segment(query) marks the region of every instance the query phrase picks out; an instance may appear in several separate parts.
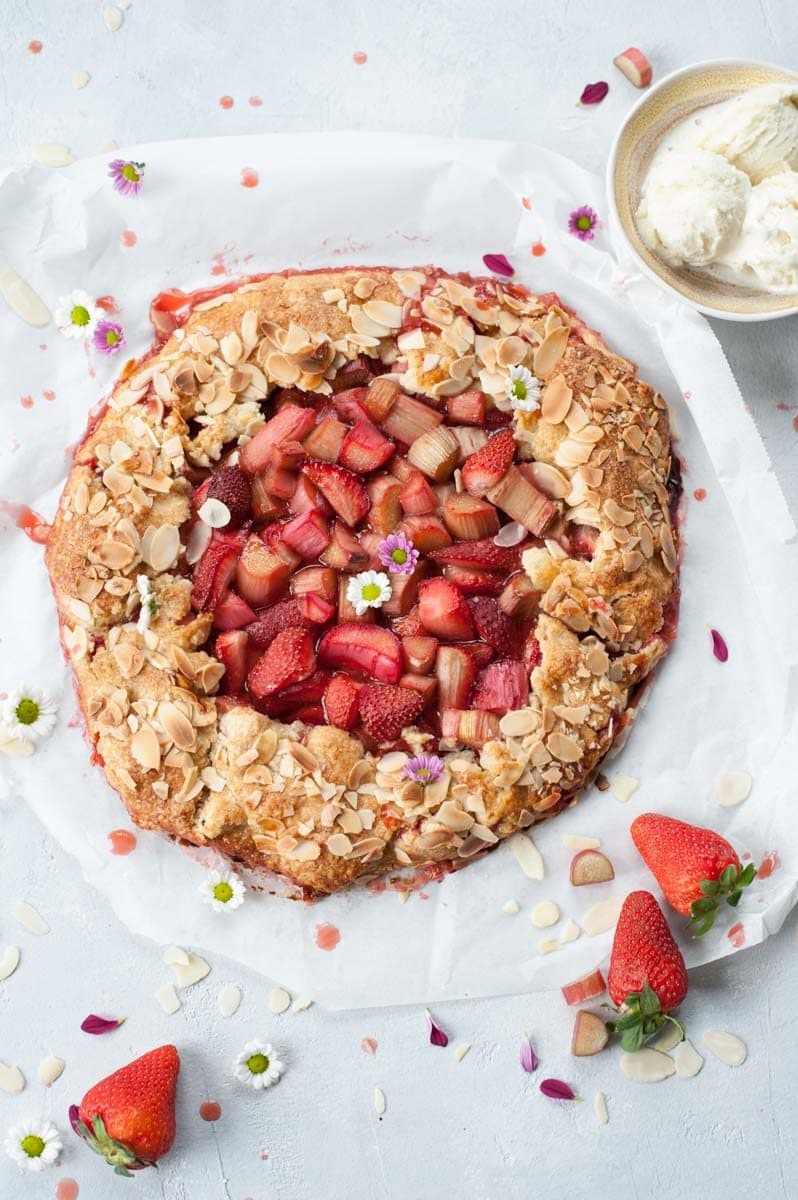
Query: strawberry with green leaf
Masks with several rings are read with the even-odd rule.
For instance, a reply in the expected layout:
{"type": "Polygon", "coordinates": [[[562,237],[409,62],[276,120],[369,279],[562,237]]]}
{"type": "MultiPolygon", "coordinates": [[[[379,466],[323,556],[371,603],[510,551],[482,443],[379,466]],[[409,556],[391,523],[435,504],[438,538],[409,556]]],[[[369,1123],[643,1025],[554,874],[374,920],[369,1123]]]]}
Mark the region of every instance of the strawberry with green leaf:
{"type": "Polygon", "coordinates": [[[728,841],[713,831],[655,813],[638,816],[631,825],[631,834],[638,851],[657,880],[665,897],[675,910],[692,919],[695,936],[702,936],[713,927],[720,904],[724,902],[735,908],[739,902],[743,889],[751,884],[758,872],[753,863],[743,867],[735,850],[728,841]]]}

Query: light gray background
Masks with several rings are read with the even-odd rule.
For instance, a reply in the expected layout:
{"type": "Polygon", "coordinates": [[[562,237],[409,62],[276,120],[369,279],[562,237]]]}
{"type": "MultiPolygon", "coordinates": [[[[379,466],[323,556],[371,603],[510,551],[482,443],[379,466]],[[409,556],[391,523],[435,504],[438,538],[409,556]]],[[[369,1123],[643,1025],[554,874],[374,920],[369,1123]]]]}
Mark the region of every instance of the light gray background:
{"type": "MultiPolygon", "coordinates": [[[[798,1153],[794,1136],[795,1072],[796,920],[765,946],[693,973],[689,1006],[690,1029],[698,1046],[704,1028],[730,1028],[747,1040],[750,1060],[735,1074],[713,1059],[696,1080],[641,1088],[622,1079],[615,1054],[577,1063],[568,1054],[571,1018],[557,994],[449,1004],[436,1013],[456,1042],[474,1043],[463,1063],[427,1044],[423,1012],[411,1009],[328,1015],[317,1009],[273,1018],[266,1003],[271,983],[216,959],[210,977],[186,995],[183,1012],[167,1019],[151,997],[166,975],[155,946],[134,942],[28,811],[0,799],[0,945],[19,943],[24,959],[17,974],[0,988],[0,1060],[21,1065],[29,1084],[21,1097],[0,1096],[0,1132],[25,1115],[47,1111],[66,1133],[62,1166],[39,1177],[19,1175],[4,1156],[0,1162],[0,1198],[51,1197],[61,1175],[78,1179],[81,1200],[110,1200],[126,1194],[152,1200],[436,1200],[459,1194],[466,1200],[580,1200],[603,1194],[622,1200],[713,1200],[743,1188],[769,1200],[798,1195],[798,1153]],[[166,1039],[179,1043],[184,1061],[177,1147],[158,1173],[120,1181],[74,1141],[66,1126],[66,1106],[110,1067],[166,1039]],[[231,1079],[230,1060],[246,1040],[257,1036],[277,1042],[290,1069],[278,1088],[261,1095],[246,1093],[231,1079]],[[528,1029],[549,1074],[572,1080],[587,1102],[568,1106],[544,1100],[517,1065],[518,1038],[528,1029]],[[48,918],[53,932],[38,940],[16,927],[11,909],[24,896],[48,918]],[[103,1040],[82,1035],[77,1026],[88,1011],[128,1014],[127,1025],[103,1040]],[[66,1073],[48,1094],[35,1080],[37,1062],[49,1052],[67,1059],[66,1073]],[[217,992],[226,981],[238,981],[245,997],[238,1015],[224,1022],[216,1009],[217,992]],[[209,1097],[223,1103],[223,1119],[213,1127],[199,1120],[197,1106],[209,1097]],[[610,1125],[598,1127],[590,1104],[598,1087],[609,1095],[610,1125]],[[379,1120],[371,1102],[375,1084],[387,1094],[387,1112],[379,1120]],[[368,1034],[380,1042],[375,1059],[362,1054],[359,1040],[368,1034]]],[[[184,0],[137,0],[114,35],[102,24],[102,5],[91,0],[3,0],[0,4],[0,161],[26,161],[37,142],[64,142],[80,157],[105,144],[259,131],[364,129],[534,140],[601,171],[614,130],[638,94],[611,66],[612,57],[631,43],[646,49],[658,75],[704,58],[746,56],[797,67],[798,9],[786,0],[700,4],[693,1],[506,3],[339,0],[335,3],[184,0]],[[584,83],[605,78],[611,94],[597,110],[575,107],[584,83]],[[93,76],[85,91],[73,91],[69,76],[82,67],[93,76]],[[45,46],[37,57],[25,49],[33,38],[45,46]],[[222,94],[235,97],[231,111],[218,106],[222,94]],[[363,67],[351,61],[356,49],[369,55],[363,67]]],[[[798,319],[763,325],[714,324],[792,504],[798,508],[798,319]]]]}

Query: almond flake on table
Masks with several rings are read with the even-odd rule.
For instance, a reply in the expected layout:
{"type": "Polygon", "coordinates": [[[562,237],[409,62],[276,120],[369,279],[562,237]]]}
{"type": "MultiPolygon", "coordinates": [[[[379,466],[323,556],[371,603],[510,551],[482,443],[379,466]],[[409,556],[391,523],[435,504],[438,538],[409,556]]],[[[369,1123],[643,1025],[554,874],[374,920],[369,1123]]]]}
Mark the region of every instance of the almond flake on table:
{"type": "Polygon", "coordinates": [[[675,1073],[676,1069],[673,1059],[668,1055],[653,1049],[645,1048],[632,1053],[624,1052],[621,1057],[621,1069],[624,1075],[630,1080],[637,1083],[653,1083],[662,1081],[670,1077],[675,1073]]]}
{"type": "Polygon", "coordinates": [[[159,988],[155,993],[155,997],[164,1012],[168,1015],[174,1015],[181,1007],[181,1003],[176,991],[175,986],[171,983],[166,983],[159,988]]]}
{"type": "Polygon", "coordinates": [[[81,90],[87,86],[91,78],[89,72],[83,69],[72,71],[71,78],[71,82],[74,89],[81,90]]]}
{"type": "Polygon", "coordinates": [[[668,1021],[663,1027],[651,1043],[651,1048],[658,1050],[664,1053],[669,1052],[682,1041],[682,1033],[678,1025],[673,1022],[668,1021]]]}
{"type": "Polygon", "coordinates": [[[232,1016],[237,1012],[241,1002],[241,991],[237,986],[228,984],[223,987],[219,994],[217,1003],[220,1012],[223,1017],[228,1018],[232,1016]]]}
{"type": "Polygon", "coordinates": [[[464,1043],[455,1047],[453,1054],[456,1062],[460,1063],[470,1050],[472,1045],[471,1043],[464,1043]]]}
{"type": "Polygon", "coordinates": [[[724,807],[734,807],[744,802],[748,797],[752,789],[753,779],[749,773],[744,771],[736,771],[719,774],[715,781],[715,796],[718,804],[724,807]]]}
{"type": "Polygon", "coordinates": [[[120,7],[109,5],[103,8],[102,12],[103,20],[107,29],[111,32],[117,32],[122,26],[124,19],[124,13],[120,7]]]}
{"type": "Polygon", "coordinates": [[[565,846],[576,851],[588,849],[598,849],[601,845],[601,839],[579,835],[568,834],[563,836],[563,842],[565,846]]]}
{"type": "Polygon", "coordinates": [[[560,944],[555,938],[546,938],[538,941],[537,946],[538,952],[543,955],[546,955],[562,949],[560,944]]]}
{"type": "Polygon", "coordinates": [[[293,1001],[291,1008],[293,1012],[299,1012],[306,1011],[313,1003],[312,999],[305,997],[299,997],[293,1001]]]}
{"type": "Polygon", "coordinates": [[[600,1091],[595,1094],[594,1101],[594,1110],[596,1117],[600,1124],[606,1125],[609,1120],[609,1116],[605,1094],[600,1091]]]}
{"type": "Polygon", "coordinates": [[[29,932],[37,936],[44,936],[50,932],[50,927],[35,909],[28,902],[18,901],[14,907],[14,914],[19,923],[29,932]]]}
{"type": "Polygon", "coordinates": [[[619,775],[610,782],[610,789],[619,801],[623,802],[627,802],[638,788],[640,784],[639,779],[628,775],[619,775]]]}
{"type": "Polygon", "coordinates": [[[20,961],[20,951],[18,947],[14,946],[8,946],[0,957],[0,982],[9,978],[16,970],[20,961]]]}
{"type": "Polygon", "coordinates": [[[25,1079],[19,1067],[15,1066],[8,1066],[0,1061],[0,1089],[10,1095],[18,1094],[25,1088],[25,1079]]]}
{"type": "Polygon", "coordinates": [[[386,1112],[386,1099],[384,1093],[380,1087],[374,1087],[373,1099],[374,1107],[377,1114],[381,1116],[386,1112]]]}
{"type": "Polygon", "coordinates": [[[530,912],[530,919],[533,925],[538,928],[547,928],[556,924],[560,919],[560,911],[557,905],[550,900],[543,900],[530,912]]]}
{"type": "Polygon", "coordinates": [[[625,897],[621,896],[610,896],[604,900],[597,902],[583,915],[581,923],[583,930],[591,937],[605,932],[614,927],[617,922],[625,897]]]}
{"type": "Polygon", "coordinates": [[[573,919],[568,919],[560,935],[560,940],[561,944],[568,944],[578,939],[581,934],[581,930],[578,924],[573,919]]]}
{"type": "Polygon", "coordinates": [[[744,1042],[738,1037],[726,1031],[711,1031],[704,1032],[704,1043],[713,1054],[723,1062],[731,1067],[741,1066],[747,1058],[747,1048],[744,1042]]]}
{"type": "Polygon", "coordinates": [[[269,998],[269,1005],[270,1009],[274,1014],[279,1015],[285,1012],[289,1007],[291,1003],[291,997],[287,990],[281,987],[274,987],[270,993],[269,998]]]}
{"type": "Polygon", "coordinates": [[[65,1068],[65,1061],[59,1057],[50,1055],[44,1058],[40,1063],[37,1069],[37,1078],[39,1082],[48,1087],[52,1085],[62,1074],[65,1068]]]}
{"type": "Polygon", "coordinates": [[[175,976],[177,987],[187,988],[200,981],[207,976],[211,969],[209,964],[202,958],[189,953],[189,961],[187,965],[176,963],[170,964],[175,976]]]}
{"type": "Polygon", "coordinates": [[[32,287],[14,270],[8,269],[0,272],[0,292],[11,310],[29,325],[39,328],[47,325],[51,319],[50,311],[32,287]]]}
{"type": "Polygon", "coordinates": [[[167,965],[171,966],[176,965],[188,966],[190,957],[187,951],[180,947],[176,946],[169,946],[164,951],[162,957],[162,961],[167,965]]]}
{"type": "Polygon", "coordinates": [[[528,834],[516,833],[508,839],[509,844],[516,860],[527,878],[538,881],[543,880],[545,873],[544,862],[539,850],[528,834]]]}
{"type": "Polygon", "coordinates": [[[678,1044],[674,1052],[673,1057],[675,1063],[677,1076],[681,1078],[692,1078],[699,1073],[705,1060],[695,1049],[690,1041],[686,1039],[678,1044]]]}
{"type": "Polygon", "coordinates": [[[55,143],[42,143],[36,145],[33,150],[34,160],[41,166],[52,168],[62,168],[70,165],[76,161],[75,157],[66,145],[55,143]]]}
{"type": "Polygon", "coordinates": [[[520,906],[516,900],[510,898],[502,907],[502,911],[508,915],[516,915],[520,910],[520,906]]]}

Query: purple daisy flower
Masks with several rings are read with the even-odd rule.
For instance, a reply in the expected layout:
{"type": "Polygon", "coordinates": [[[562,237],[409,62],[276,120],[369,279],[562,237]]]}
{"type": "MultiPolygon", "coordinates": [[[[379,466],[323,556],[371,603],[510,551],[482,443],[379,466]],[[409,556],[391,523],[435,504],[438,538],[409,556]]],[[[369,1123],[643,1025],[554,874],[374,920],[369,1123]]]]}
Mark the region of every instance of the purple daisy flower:
{"type": "Polygon", "coordinates": [[[125,337],[123,327],[117,323],[109,321],[100,321],[97,326],[92,336],[92,342],[95,348],[102,353],[109,355],[118,352],[125,344],[125,337]]]}
{"type": "Polygon", "coordinates": [[[436,782],[442,775],[444,768],[443,761],[436,755],[423,753],[410,759],[405,765],[404,772],[406,778],[424,785],[436,782]]]}
{"type": "Polygon", "coordinates": [[[414,546],[412,541],[400,532],[390,535],[379,544],[378,555],[381,564],[393,573],[410,574],[415,570],[419,557],[419,552],[414,546]]]}
{"type": "Polygon", "coordinates": [[[108,170],[109,175],[113,180],[113,185],[116,191],[125,195],[136,195],[141,191],[145,164],[137,162],[116,159],[109,163],[108,170]]]}
{"type": "Polygon", "coordinates": [[[599,216],[589,205],[583,205],[570,213],[568,221],[568,229],[571,234],[583,241],[592,240],[594,236],[594,232],[599,223],[599,216]]]}

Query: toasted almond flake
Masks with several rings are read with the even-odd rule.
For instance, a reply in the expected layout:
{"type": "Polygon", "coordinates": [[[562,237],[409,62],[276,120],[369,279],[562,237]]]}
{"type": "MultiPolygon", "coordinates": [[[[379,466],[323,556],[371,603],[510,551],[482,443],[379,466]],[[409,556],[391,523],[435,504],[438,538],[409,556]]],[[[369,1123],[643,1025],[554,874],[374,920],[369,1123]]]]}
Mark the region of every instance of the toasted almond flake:
{"type": "Polygon", "coordinates": [[[574,920],[569,919],[563,928],[560,935],[560,940],[561,944],[568,944],[578,939],[581,934],[581,930],[578,924],[574,920]]]}
{"type": "Polygon", "coordinates": [[[453,1054],[456,1062],[460,1063],[470,1050],[472,1045],[471,1043],[464,1043],[455,1047],[453,1054]]]}
{"type": "Polygon", "coordinates": [[[71,82],[74,89],[81,90],[87,86],[91,79],[89,72],[83,69],[72,71],[71,78],[71,82]]]}
{"type": "Polygon", "coordinates": [[[689,1040],[685,1039],[679,1043],[675,1050],[673,1057],[675,1063],[677,1076],[681,1078],[692,1078],[699,1073],[705,1060],[695,1049],[689,1040]]]}
{"type": "Polygon", "coordinates": [[[305,997],[299,997],[293,1001],[291,1008],[293,1012],[299,1012],[306,1011],[313,1003],[312,999],[305,997]]]}
{"type": "Polygon", "coordinates": [[[223,1017],[228,1018],[232,1016],[237,1012],[241,1002],[241,990],[235,985],[228,984],[223,987],[219,994],[217,1002],[220,1013],[223,1017]]]}
{"type": "Polygon", "coordinates": [[[517,861],[527,878],[539,881],[543,879],[545,874],[544,863],[540,852],[528,834],[518,833],[511,836],[508,840],[511,849],[517,861]]]}
{"type": "Polygon", "coordinates": [[[680,1043],[682,1039],[681,1031],[677,1025],[670,1021],[665,1024],[661,1030],[651,1043],[652,1048],[664,1052],[668,1052],[680,1043]]]}
{"type": "Polygon", "coordinates": [[[723,807],[735,807],[747,799],[752,789],[753,779],[749,773],[744,771],[735,771],[721,774],[715,779],[715,796],[718,803],[723,807]]]}
{"type": "Polygon", "coordinates": [[[0,1089],[8,1094],[13,1095],[18,1094],[25,1088],[25,1079],[20,1069],[16,1066],[8,1066],[0,1061],[0,1089]]]}
{"type": "Polygon", "coordinates": [[[636,778],[626,775],[621,775],[614,778],[610,783],[610,789],[619,801],[623,802],[627,802],[638,788],[641,782],[636,778]]]}
{"type": "Polygon", "coordinates": [[[172,524],[166,523],[157,528],[149,542],[147,558],[152,569],[156,572],[163,572],[174,566],[181,547],[178,528],[172,524]]]}
{"type": "Polygon", "coordinates": [[[676,1069],[673,1061],[669,1055],[660,1052],[649,1048],[645,1048],[633,1053],[623,1053],[621,1057],[621,1069],[624,1075],[630,1080],[637,1083],[654,1083],[665,1080],[673,1075],[676,1069]]]}
{"type": "Polygon", "coordinates": [[[14,946],[7,946],[0,957],[0,982],[8,979],[16,970],[20,961],[20,951],[18,947],[14,946]]]}
{"type": "Polygon", "coordinates": [[[62,1074],[65,1068],[65,1061],[59,1057],[50,1055],[44,1058],[40,1063],[37,1069],[37,1078],[39,1082],[48,1087],[52,1085],[62,1074]]]}
{"type": "Polygon", "coordinates": [[[596,1117],[600,1124],[605,1125],[609,1122],[609,1114],[605,1094],[600,1091],[595,1094],[593,1106],[596,1117]]]}
{"type": "Polygon", "coordinates": [[[601,845],[601,840],[597,838],[579,835],[568,834],[563,836],[563,842],[565,846],[576,851],[586,849],[598,849],[601,845]]]}
{"type": "Polygon", "coordinates": [[[380,1087],[374,1087],[373,1099],[374,1107],[377,1114],[381,1116],[386,1112],[386,1099],[384,1093],[380,1087]]]}
{"type": "Polygon", "coordinates": [[[379,759],[376,765],[378,771],[389,774],[402,770],[409,760],[406,753],[399,751],[395,751],[384,755],[379,759]]]}
{"type": "Polygon", "coordinates": [[[553,731],[546,740],[546,746],[550,753],[561,762],[570,763],[579,761],[583,756],[583,747],[576,738],[558,731],[553,731]]]}
{"type": "Polygon", "coordinates": [[[172,701],[161,701],[158,706],[157,716],[167,735],[178,749],[188,751],[193,750],[196,744],[196,732],[191,723],[181,710],[172,701]]]}
{"type": "Polygon", "coordinates": [[[199,520],[193,525],[186,544],[186,561],[189,566],[194,565],[201,558],[210,542],[213,532],[210,526],[199,520]]]}
{"type": "Polygon", "coordinates": [[[624,896],[611,896],[593,905],[584,915],[581,922],[582,927],[589,936],[596,936],[607,931],[615,926],[624,900],[624,896]]]}
{"type": "Polygon", "coordinates": [[[390,329],[400,329],[403,319],[403,307],[383,300],[369,300],[363,306],[363,311],[369,319],[380,325],[386,326],[390,329]]]}
{"type": "Polygon", "coordinates": [[[510,737],[522,737],[531,732],[538,726],[538,716],[530,709],[520,709],[505,713],[500,720],[499,727],[503,735],[510,737]]]}
{"type": "Polygon", "coordinates": [[[344,833],[339,832],[333,834],[328,837],[326,844],[329,853],[337,857],[344,857],[352,852],[352,843],[349,837],[344,833]]]}
{"type": "Polygon", "coordinates": [[[161,756],[160,745],[156,734],[150,726],[145,725],[138,729],[131,737],[130,745],[131,757],[146,771],[152,770],[156,771],[160,768],[161,756]]]}
{"type": "Polygon", "coordinates": [[[199,956],[189,953],[187,965],[174,962],[170,964],[174,973],[177,985],[182,988],[187,988],[197,983],[207,976],[211,969],[209,964],[199,956]]]}
{"type": "Polygon", "coordinates": [[[289,1007],[291,1003],[291,996],[283,987],[274,987],[270,993],[269,998],[269,1007],[272,1012],[277,1015],[284,1013],[289,1007]]]}
{"type": "Polygon", "coordinates": [[[707,1048],[720,1060],[731,1067],[737,1067],[743,1064],[747,1057],[747,1048],[744,1042],[738,1037],[726,1031],[715,1031],[711,1030],[704,1033],[704,1042],[707,1048]]]}
{"type": "Polygon", "coordinates": [[[172,983],[166,983],[157,989],[155,993],[155,997],[161,1008],[168,1015],[174,1015],[181,1007],[181,1003],[177,993],[175,987],[172,983]]]}
{"type": "Polygon", "coordinates": [[[29,932],[37,936],[42,936],[49,933],[50,927],[35,909],[29,903],[22,901],[17,901],[14,907],[14,914],[19,923],[29,932]]]}
{"type": "Polygon", "coordinates": [[[538,952],[544,956],[557,951],[561,948],[560,943],[554,938],[546,938],[538,941],[537,946],[538,952]]]}
{"type": "Polygon", "coordinates": [[[216,498],[208,498],[198,510],[198,517],[212,529],[224,528],[230,523],[231,515],[228,506],[216,498]]]}
{"type": "Polygon", "coordinates": [[[168,946],[162,956],[162,961],[168,965],[175,965],[188,966],[190,961],[190,954],[182,948],[177,946],[168,946]]]}
{"type": "Polygon", "coordinates": [[[34,160],[42,166],[52,168],[60,168],[68,166],[75,162],[75,157],[66,145],[54,143],[41,143],[34,146],[33,153],[34,160]]]}
{"type": "Polygon", "coordinates": [[[557,905],[550,900],[543,900],[530,912],[530,919],[533,925],[538,928],[547,928],[552,926],[558,922],[560,918],[560,911],[557,905]]]}
{"type": "Polygon", "coordinates": [[[51,319],[50,311],[36,292],[15,270],[7,269],[0,272],[0,292],[11,310],[29,325],[39,328],[47,325],[51,319]]]}
{"type": "Polygon", "coordinates": [[[124,14],[121,8],[113,5],[108,5],[103,8],[102,13],[104,23],[109,32],[117,32],[122,26],[124,19],[124,14]]]}
{"type": "Polygon", "coordinates": [[[515,899],[509,899],[502,907],[502,911],[508,915],[515,915],[520,911],[520,907],[518,903],[515,899]]]}

